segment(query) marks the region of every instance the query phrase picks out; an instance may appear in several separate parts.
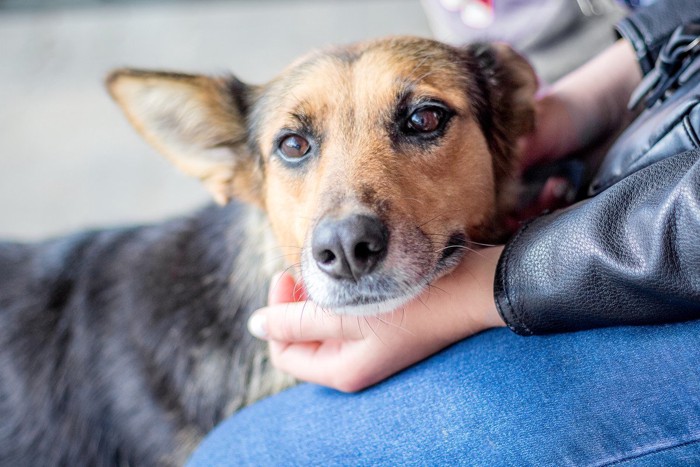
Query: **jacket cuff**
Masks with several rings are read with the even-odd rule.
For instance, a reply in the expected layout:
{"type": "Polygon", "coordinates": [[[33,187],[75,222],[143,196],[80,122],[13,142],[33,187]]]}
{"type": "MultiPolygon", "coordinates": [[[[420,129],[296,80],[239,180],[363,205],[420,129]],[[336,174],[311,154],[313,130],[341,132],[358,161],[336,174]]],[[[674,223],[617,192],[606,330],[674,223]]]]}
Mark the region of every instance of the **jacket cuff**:
{"type": "Polygon", "coordinates": [[[698,182],[700,178],[700,149],[662,159],[633,173],[596,196],[535,219],[523,227],[506,245],[499,259],[494,280],[494,298],[499,313],[511,330],[522,335],[534,335],[581,330],[607,326],[654,324],[700,318],[700,251],[697,240],[700,224],[698,182]]]}
{"type": "Polygon", "coordinates": [[[518,335],[529,336],[534,334],[528,327],[525,322],[524,317],[519,313],[514,305],[514,298],[509,294],[514,293],[518,290],[508,283],[509,274],[508,268],[513,246],[517,241],[518,237],[528,228],[529,224],[525,224],[505,246],[497,265],[494,283],[494,293],[495,303],[499,314],[509,328],[518,335]]]}
{"type": "Polygon", "coordinates": [[[616,26],[616,30],[619,35],[629,41],[635,50],[641,68],[644,74],[648,73],[653,68],[661,48],[677,26],[700,19],[700,3],[696,0],[668,0],[660,1],[645,8],[638,9],[631,15],[619,22],[616,26]]]}

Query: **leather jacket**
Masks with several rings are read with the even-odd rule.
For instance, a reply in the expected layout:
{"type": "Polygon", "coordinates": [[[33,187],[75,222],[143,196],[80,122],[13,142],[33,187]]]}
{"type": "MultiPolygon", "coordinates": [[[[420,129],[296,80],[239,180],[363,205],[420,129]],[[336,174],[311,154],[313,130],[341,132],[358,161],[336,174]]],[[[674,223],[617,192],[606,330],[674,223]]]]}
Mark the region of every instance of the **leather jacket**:
{"type": "MultiPolygon", "coordinates": [[[[527,335],[580,330],[603,326],[652,324],[700,318],[700,139],[700,71],[685,86],[691,90],[647,110],[623,134],[607,156],[591,188],[594,195],[565,209],[542,216],[525,225],[506,245],[497,267],[494,293],[499,312],[509,327],[518,334],[527,335]]],[[[661,49],[677,26],[700,18],[700,3],[696,0],[667,0],[637,11],[617,25],[617,32],[634,46],[643,72],[650,73],[661,49]]]]}

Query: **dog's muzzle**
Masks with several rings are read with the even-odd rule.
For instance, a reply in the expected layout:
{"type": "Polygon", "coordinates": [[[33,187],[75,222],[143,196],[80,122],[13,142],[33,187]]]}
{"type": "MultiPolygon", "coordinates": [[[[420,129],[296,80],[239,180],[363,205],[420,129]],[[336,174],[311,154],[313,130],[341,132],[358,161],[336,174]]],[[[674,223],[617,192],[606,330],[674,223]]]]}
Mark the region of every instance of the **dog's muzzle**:
{"type": "Polygon", "coordinates": [[[349,280],[357,282],[364,276],[369,275],[382,261],[386,256],[388,250],[389,232],[385,225],[379,218],[362,214],[355,214],[339,219],[326,218],[319,222],[313,232],[311,248],[313,257],[319,269],[335,280],[349,280]]]}

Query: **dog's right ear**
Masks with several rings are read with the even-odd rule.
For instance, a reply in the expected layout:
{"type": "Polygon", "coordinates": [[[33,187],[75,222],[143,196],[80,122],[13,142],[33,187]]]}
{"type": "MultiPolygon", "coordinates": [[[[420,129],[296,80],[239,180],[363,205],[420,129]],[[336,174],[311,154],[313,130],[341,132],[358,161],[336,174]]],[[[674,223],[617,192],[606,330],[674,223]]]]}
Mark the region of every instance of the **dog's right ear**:
{"type": "Polygon", "coordinates": [[[107,78],[107,86],[110,93],[123,110],[130,121],[146,140],[184,172],[201,180],[219,204],[225,204],[233,197],[260,205],[263,180],[263,172],[258,158],[252,152],[248,139],[246,117],[255,89],[232,77],[222,78],[128,69],[113,71],[107,78]]]}

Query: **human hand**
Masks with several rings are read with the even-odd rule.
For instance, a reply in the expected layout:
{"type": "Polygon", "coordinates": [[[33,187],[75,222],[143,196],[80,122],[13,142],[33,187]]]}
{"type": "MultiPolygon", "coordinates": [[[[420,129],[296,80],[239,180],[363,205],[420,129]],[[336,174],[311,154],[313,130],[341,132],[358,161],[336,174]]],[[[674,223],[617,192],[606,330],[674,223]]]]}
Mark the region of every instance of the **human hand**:
{"type": "MultiPolygon", "coordinates": [[[[589,171],[593,170],[611,142],[633,119],[636,113],[628,110],[626,104],[633,90],[642,78],[633,48],[627,41],[621,39],[592,60],[547,88],[539,91],[535,104],[535,130],[520,140],[520,156],[519,176],[536,166],[546,166],[585,149],[585,161],[589,171]]],[[[511,230],[518,227],[520,222],[547,210],[557,209],[568,205],[574,201],[578,186],[565,176],[554,175],[540,182],[539,194],[511,215],[507,222],[511,230]]]]}
{"type": "Polygon", "coordinates": [[[627,109],[627,103],[633,91],[641,80],[641,71],[637,63],[635,51],[627,41],[621,39],[584,65],[565,76],[548,88],[540,90],[535,105],[535,131],[523,138],[521,144],[522,154],[521,163],[523,169],[563,158],[617,134],[635,118],[636,112],[627,109]]]}
{"type": "Polygon", "coordinates": [[[422,295],[399,310],[375,317],[337,316],[308,301],[285,303],[296,298],[306,298],[289,274],[284,274],[272,282],[270,294],[270,305],[255,312],[248,323],[251,333],[268,341],[273,366],[300,379],[348,392],[358,391],[374,384],[464,338],[488,328],[505,325],[496,310],[493,295],[493,283],[497,262],[503,247],[492,247],[468,253],[462,263],[451,273],[435,282],[422,295]]]}
{"type": "Polygon", "coordinates": [[[535,115],[536,123],[534,131],[519,140],[519,164],[516,168],[515,176],[519,178],[517,204],[511,207],[504,219],[504,225],[507,231],[512,233],[518,230],[524,222],[545,212],[563,208],[573,203],[579,188],[571,170],[575,165],[570,162],[557,162],[572,153],[579,143],[575,135],[575,123],[565,98],[552,90],[542,90],[538,95],[535,102],[535,115]]]}

